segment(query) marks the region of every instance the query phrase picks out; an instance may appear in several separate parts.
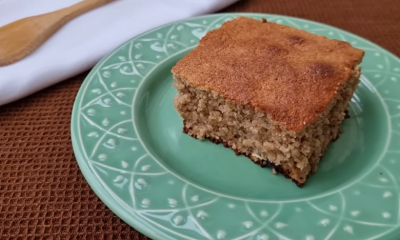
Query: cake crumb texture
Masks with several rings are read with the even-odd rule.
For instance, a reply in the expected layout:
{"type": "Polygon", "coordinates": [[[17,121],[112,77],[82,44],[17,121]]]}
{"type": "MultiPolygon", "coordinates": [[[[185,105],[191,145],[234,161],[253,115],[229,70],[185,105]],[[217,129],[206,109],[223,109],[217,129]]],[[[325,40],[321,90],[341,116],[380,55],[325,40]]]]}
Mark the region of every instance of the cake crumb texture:
{"type": "Polygon", "coordinates": [[[309,125],[300,132],[282,131],[278,124],[268,118],[265,113],[245,105],[225,99],[217,93],[198,88],[176,77],[173,84],[179,91],[174,100],[175,107],[183,119],[183,131],[195,138],[200,140],[207,139],[217,144],[221,143],[226,147],[231,148],[237,154],[243,154],[262,167],[270,167],[286,177],[292,179],[299,187],[303,186],[309,176],[317,170],[319,162],[331,142],[338,138],[341,130],[340,125],[346,115],[346,109],[359,80],[359,68],[356,68],[352,77],[339,91],[337,95],[330,105],[313,124],[309,125]]]}

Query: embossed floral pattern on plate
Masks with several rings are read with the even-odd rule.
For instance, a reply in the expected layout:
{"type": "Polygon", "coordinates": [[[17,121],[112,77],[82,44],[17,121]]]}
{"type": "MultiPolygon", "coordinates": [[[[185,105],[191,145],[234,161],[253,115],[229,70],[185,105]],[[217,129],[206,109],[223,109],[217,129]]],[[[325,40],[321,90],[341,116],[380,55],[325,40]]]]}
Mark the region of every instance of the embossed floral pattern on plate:
{"type": "Polygon", "coordinates": [[[400,61],[387,51],[368,41],[347,32],[325,25],[305,20],[277,15],[255,14],[222,14],[210,15],[169,24],[145,33],[123,44],[97,64],[88,76],[79,92],[74,105],[71,128],[73,145],[77,160],[85,177],[95,192],[111,210],[136,229],[155,239],[304,239],[308,240],[327,239],[387,239],[400,237],[400,83],[400,61]],[[240,15],[245,15],[259,19],[264,16],[270,21],[292,26],[329,37],[347,41],[355,46],[365,50],[366,54],[362,67],[362,81],[352,101],[351,118],[344,126],[344,136],[340,138],[321,165],[321,169],[304,189],[298,189],[288,184],[288,180],[275,176],[233,156],[228,149],[195,140],[183,135],[180,129],[181,123],[173,109],[172,99],[174,91],[171,85],[170,67],[182,56],[198,44],[199,39],[208,31],[220,27],[222,23],[240,15]],[[182,166],[185,162],[173,162],[185,156],[193,156],[193,167],[182,166]],[[279,183],[271,186],[253,183],[262,181],[258,176],[265,176],[268,182],[279,183]],[[231,157],[229,171],[224,171],[227,159],[231,157]],[[254,173],[254,178],[241,176],[241,173],[254,173]],[[348,166],[349,170],[338,171],[341,166],[348,166]],[[195,155],[190,155],[197,150],[202,152],[195,155]],[[235,170],[235,163],[242,168],[235,170]],[[154,127],[159,135],[155,137],[154,127]],[[202,157],[204,163],[198,163],[202,157]]]}

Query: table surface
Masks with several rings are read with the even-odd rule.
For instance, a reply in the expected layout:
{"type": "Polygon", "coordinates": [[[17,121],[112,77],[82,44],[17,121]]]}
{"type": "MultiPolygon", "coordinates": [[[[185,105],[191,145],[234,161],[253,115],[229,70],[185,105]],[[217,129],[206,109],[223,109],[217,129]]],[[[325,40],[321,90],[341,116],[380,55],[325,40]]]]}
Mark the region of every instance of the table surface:
{"type": "MultiPolygon", "coordinates": [[[[33,95],[10,104],[0,107],[0,239],[138,239],[143,240],[148,238],[126,224],[110,211],[99,199],[90,188],[81,173],[74,157],[70,136],[70,115],[75,96],[88,71],[33,95]]],[[[223,12],[255,12],[279,14],[299,17],[324,23],[355,33],[380,45],[400,57],[400,3],[396,0],[333,0],[329,1],[319,0],[243,0],[223,10],[223,12]]]]}

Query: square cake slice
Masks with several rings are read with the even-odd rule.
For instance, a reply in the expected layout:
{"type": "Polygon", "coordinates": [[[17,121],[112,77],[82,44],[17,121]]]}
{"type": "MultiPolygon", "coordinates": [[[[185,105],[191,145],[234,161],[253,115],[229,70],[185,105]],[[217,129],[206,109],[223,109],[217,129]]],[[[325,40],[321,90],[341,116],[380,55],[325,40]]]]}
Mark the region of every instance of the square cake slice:
{"type": "Polygon", "coordinates": [[[222,143],[239,154],[244,154],[254,162],[262,166],[267,166],[291,179],[299,186],[303,185],[309,175],[317,170],[318,163],[331,142],[339,137],[341,123],[345,117],[349,102],[359,82],[360,70],[359,65],[364,55],[363,51],[353,47],[347,42],[333,40],[284,25],[243,17],[239,17],[223,24],[219,29],[211,31],[202,38],[198,46],[181,59],[173,68],[172,72],[175,80],[173,84],[179,93],[174,100],[175,107],[183,119],[185,132],[198,139],[208,139],[215,143],[222,143]]]}

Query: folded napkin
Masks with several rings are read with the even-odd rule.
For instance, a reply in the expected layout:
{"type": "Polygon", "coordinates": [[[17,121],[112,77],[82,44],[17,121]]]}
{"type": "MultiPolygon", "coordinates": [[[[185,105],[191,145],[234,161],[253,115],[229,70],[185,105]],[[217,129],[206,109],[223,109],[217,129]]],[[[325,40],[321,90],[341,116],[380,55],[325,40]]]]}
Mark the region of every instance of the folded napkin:
{"type": "MultiPolygon", "coordinates": [[[[23,97],[89,69],[95,65],[101,58],[124,42],[141,33],[163,24],[219,10],[238,0],[117,0],[86,13],[72,20],[63,27],[31,55],[11,65],[0,67],[0,106],[23,97]]],[[[0,0],[0,27],[16,20],[30,16],[41,14],[57,10],[79,2],[79,0],[0,0]]]]}

